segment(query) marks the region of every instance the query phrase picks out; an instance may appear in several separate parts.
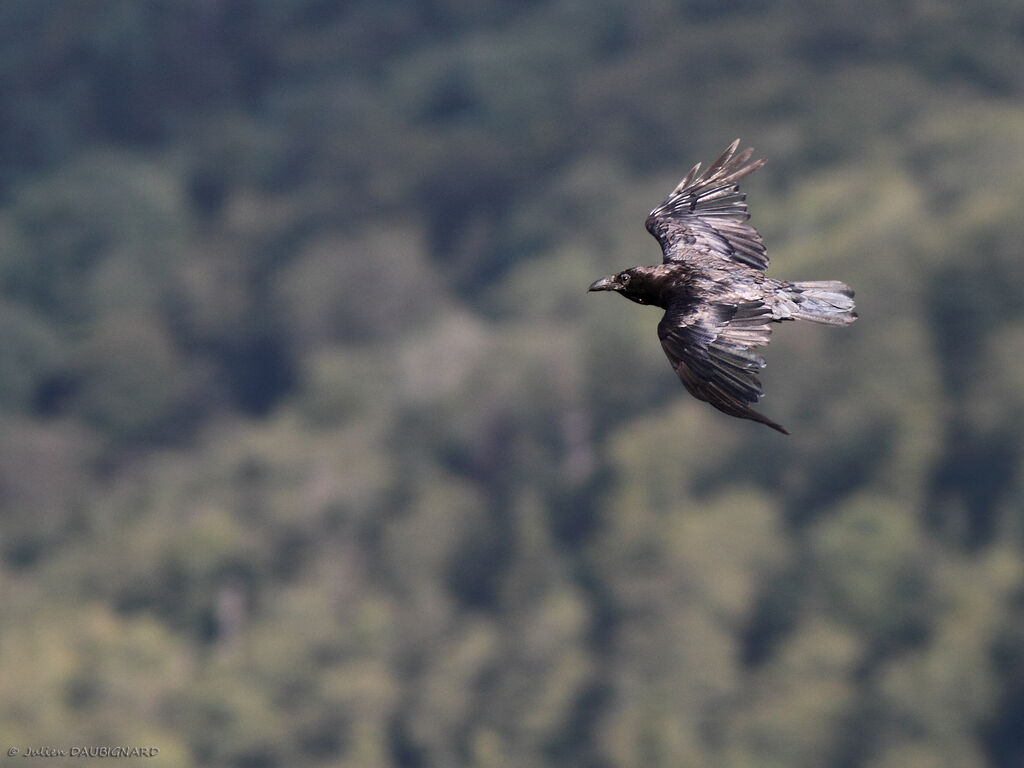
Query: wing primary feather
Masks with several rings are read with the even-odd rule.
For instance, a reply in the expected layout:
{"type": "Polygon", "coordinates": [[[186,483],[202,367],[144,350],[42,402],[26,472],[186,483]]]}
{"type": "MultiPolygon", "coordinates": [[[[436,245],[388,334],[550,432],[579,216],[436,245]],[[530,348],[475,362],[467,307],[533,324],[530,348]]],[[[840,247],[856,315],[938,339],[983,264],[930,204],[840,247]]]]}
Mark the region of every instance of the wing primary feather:
{"type": "Polygon", "coordinates": [[[709,167],[705,175],[708,180],[713,179],[723,167],[726,167],[736,151],[740,143],[740,139],[737,139],[726,148],[726,149],[709,167]]]}
{"type": "Polygon", "coordinates": [[[679,183],[673,191],[673,194],[677,194],[690,184],[696,176],[701,167],[701,163],[697,162],[691,169],[681,182],[679,183]]]}

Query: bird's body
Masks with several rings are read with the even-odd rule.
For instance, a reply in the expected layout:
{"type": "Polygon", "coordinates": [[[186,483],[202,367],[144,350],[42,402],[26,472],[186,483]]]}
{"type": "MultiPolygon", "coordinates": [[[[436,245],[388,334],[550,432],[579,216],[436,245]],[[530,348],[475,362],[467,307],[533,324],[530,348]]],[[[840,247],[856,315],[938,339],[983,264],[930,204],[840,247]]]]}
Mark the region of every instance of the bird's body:
{"type": "Polygon", "coordinates": [[[597,281],[590,286],[591,291],[615,291],[640,304],[658,306],[666,311],[657,329],[666,355],[689,392],[729,415],[751,419],[788,434],[783,427],[751,409],[763,393],[756,374],[766,363],[753,349],[770,342],[771,323],[799,319],[831,325],[846,325],[856,320],[852,290],[841,281],[789,282],[767,277],[768,260],[761,237],[749,223],[745,197],[736,182],[761,166],[763,159],[747,165],[752,149],[737,154],[738,139],[701,175],[698,163],[660,206],[650,213],[645,226],[662,243],[663,264],[635,267],[597,281]]]}

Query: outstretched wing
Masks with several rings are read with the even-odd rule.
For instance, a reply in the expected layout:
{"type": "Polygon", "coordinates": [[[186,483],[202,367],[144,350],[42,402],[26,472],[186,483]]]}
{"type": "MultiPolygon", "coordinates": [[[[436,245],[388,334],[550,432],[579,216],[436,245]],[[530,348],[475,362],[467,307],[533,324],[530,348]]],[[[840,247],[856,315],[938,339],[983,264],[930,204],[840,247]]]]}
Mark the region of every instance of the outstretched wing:
{"type": "Polygon", "coordinates": [[[769,342],[771,330],[771,312],[761,301],[734,304],[720,303],[682,303],[669,308],[658,325],[658,334],[667,357],[688,391],[697,398],[730,415],[763,423],[785,434],[790,434],[783,427],[751,409],[764,393],[756,374],[766,365],[764,359],[752,350],[769,342]]]}
{"type": "Polygon", "coordinates": [[[651,212],[646,221],[646,228],[661,243],[665,263],[686,261],[697,255],[710,255],[761,270],[766,269],[769,262],[761,237],[755,228],[746,223],[749,217],[745,194],[740,191],[737,182],[764,164],[763,158],[745,165],[753,153],[752,147],[736,153],[741,140],[737,139],[703,173],[699,173],[702,164],[696,164],[662,204],[651,212]]]}

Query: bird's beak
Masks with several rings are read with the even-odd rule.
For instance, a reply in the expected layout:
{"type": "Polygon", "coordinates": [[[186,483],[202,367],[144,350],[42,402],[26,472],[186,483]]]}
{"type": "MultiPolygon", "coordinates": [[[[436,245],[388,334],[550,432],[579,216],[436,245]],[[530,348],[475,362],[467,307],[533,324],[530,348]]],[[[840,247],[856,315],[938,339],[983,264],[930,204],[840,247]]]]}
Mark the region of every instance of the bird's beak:
{"type": "Polygon", "coordinates": [[[588,291],[608,291],[617,289],[618,284],[616,280],[617,275],[611,275],[602,278],[596,281],[589,286],[588,291]]]}

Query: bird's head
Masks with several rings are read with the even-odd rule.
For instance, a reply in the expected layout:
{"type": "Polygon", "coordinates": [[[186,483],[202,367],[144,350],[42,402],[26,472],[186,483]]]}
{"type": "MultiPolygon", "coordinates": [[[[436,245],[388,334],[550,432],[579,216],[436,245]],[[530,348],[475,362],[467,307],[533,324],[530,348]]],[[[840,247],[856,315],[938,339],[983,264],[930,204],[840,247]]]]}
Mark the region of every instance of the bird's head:
{"type": "Polygon", "coordinates": [[[632,280],[634,270],[630,269],[619,273],[606,276],[596,281],[589,286],[588,291],[592,292],[597,291],[613,291],[621,293],[628,288],[632,280]]]}
{"type": "Polygon", "coordinates": [[[651,285],[644,267],[634,267],[615,274],[604,277],[596,281],[589,286],[588,291],[614,291],[635,302],[642,304],[653,304],[656,297],[651,293],[651,285]]]}

